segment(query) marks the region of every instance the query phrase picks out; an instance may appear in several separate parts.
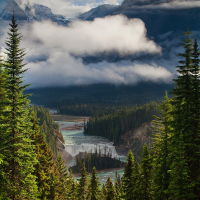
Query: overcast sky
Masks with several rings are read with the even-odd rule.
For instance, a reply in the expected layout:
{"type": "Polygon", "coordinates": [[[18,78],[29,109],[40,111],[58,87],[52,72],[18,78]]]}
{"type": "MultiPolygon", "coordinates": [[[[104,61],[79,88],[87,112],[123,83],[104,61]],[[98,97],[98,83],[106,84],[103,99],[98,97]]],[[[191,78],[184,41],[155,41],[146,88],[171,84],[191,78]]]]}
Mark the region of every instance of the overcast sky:
{"type": "MultiPolygon", "coordinates": [[[[175,74],[175,68],[177,61],[175,55],[181,50],[174,47],[171,59],[163,60],[164,59],[153,60],[150,64],[143,61],[134,61],[124,60],[114,63],[109,63],[106,61],[95,63],[85,64],[80,56],[87,55],[95,55],[99,53],[112,52],[117,52],[121,55],[133,55],[137,54],[158,55],[162,55],[162,48],[151,39],[148,39],[146,27],[143,21],[139,19],[129,19],[122,15],[108,16],[108,17],[96,19],[92,22],[75,20],[67,27],[65,27],[49,21],[35,22],[21,26],[19,30],[23,36],[20,46],[25,48],[27,53],[25,60],[29,69],[25,75],[25,83],[34,83],[32,87],[56,86],[84,84],[103,83],[126,84],[135,84],[140,80],[157,82],[159,81],[170,82],[175,74]]],[[[54,13],[58,13],[62,14],[68,10],[71,15],[77,12],[89,9],[98,4],[107,3],[118,4],[122,2],[118,0],[96,1],[92,0],[83,1],[81,0],[72,0],[68,1],[60,0],[43,0],[42,3],[52,9],[54,13]]],[[[4,42],[8,31],[8,27],[1,32],[3,32],[0,39],[1,50],[5,50],[5,46],[4,42]]],[[[41,3],[41,0],[34,0],[34,3],[41,3]]],[[[170,46],[171,40],[165,43],[170,46]]],[[[172,41],[177,44],[181,41],[172,41]]]]}
{"type": "Polygon", "coordinates": [[[23,35],[21,46],[25,47],[27,51],[26,61],[29,69],[26,75],[26,83],[33,82],[35,87],[44,86],[88,84],[97,83],[131,84],[134,84],[141,80],[163,81],[167,81],[171,80],[172,75],[170,71],[165,68],[154,63],[147,63],[126,61],[122,61],[115,63],[109,63],[105,61],[98,63],[90,64],[86,65],[81,58],[82,55],[94,55],[98,53],[115,51],[122,55],[139,53],[154,54],[161,54],[161,48],[153,41],[147,38],[145,25],[141,19],[129,19],[121,15],[109,17],[101,19],[96,19],[92,22],[82,21],[75,21],[71,23],[69,27],[64,27],[48,21],[44,22],[36,22],[28,26],[24,25],[20,30],[23,35]]]}

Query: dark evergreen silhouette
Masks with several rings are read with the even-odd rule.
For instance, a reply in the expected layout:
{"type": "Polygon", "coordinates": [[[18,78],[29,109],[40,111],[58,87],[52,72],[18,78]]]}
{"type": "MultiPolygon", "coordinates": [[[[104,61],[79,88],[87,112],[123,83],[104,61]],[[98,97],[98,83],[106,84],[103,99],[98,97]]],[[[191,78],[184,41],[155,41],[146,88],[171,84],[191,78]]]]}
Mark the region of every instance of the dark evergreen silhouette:
{"type": "MultiPolygon", "coordinates": [[[[87,172],[92,173],[94,167],[98,170],[100,170],[116,168],[124,167],[124,162],[122,162],[118,159],[116,158],[112,158],[110,154],[109,153],[105,155],[98,154],[97,152],[95,153],[90,153],[84,152],[86,153],[78,153],[80,154],[76,156],[76,165],[69,168],[71,169],[73,173],[80,173],[80,171],[83,165],[83,163],[85,163],[85,167],[87,171],[87,172]]],[[[105,147],[106,149],[106,146],[105,147]]]]}
{"type": "Polygon", "coordinates": [[[6,41],[7,59],[4,63],[4,67],[6,75],[6,84],[5,82],[6,97],[3,105],[5,105],[5,109],[1,110],[1,122],[2,124],[0,132],[4,134],[4,139],[0,141],[0,145],[1,151],[4,157],[5,165],[1,165],[0,171],[5,172],[6,184],[0,185],[0,191],[4,191],[5,193],[4,199],[37,199],[38,194],[38,190],[36,180],[36,176],[32,174],[34,170],[34,166],[37,162],[36,155],[34,147],[31,143],[30,136],[32,132],[30,120],[28,116],[28,110],[25,108],[28,103],[27,98],[28,95],[23,95],[23,90],[29,85],[24,85],[23,81],[22,81],[24,73],[28,70],[23,68],[26,66],[23,62],[25,53],[25,50],[20,48],[21,35],[18,32],[18,25],[15,18],[15,16],[13,13],[8,36],[9,36],[6,41]]]}

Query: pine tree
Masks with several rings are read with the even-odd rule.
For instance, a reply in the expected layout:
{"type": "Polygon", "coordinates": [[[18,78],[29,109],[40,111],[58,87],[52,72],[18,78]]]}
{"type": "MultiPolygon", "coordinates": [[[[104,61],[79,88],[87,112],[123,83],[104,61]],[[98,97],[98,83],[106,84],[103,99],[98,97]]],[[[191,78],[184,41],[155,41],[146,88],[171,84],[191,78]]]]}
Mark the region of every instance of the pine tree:
{"type": "Polygon", "coordinates": [[[60,175],[60,179],[62,186],[62,190],[59,191],[61,197],[62,196],[65,200],[65,198],[67,195],[68,194],[67,181],[69,177],[68,174],[68,170],[66,165],[65,165],[63,160],[62,157],[61,153],[59,152],[57,159],[56,166],[57,164],[58,171],[60,175]]]}
{"type": "Polygon", "coordinates": [[[171,199],[175,198],[178,199],[190,199],[197,198],[190,188],[194,187],[192,179],[192,173],[191,169],[193,165],[193,161],[196,154],[196,145],[193,144],[195,132],[199,130],[194,130],[193,123],[196,121],[194,113],[199,113],[199,109],[195,111],[194,106],[194,78],[193,76],[194,70],[192,55],[194,51],[193,46],[192,40],[190,38],[191,33],[188,30],[185,34],[185,39],[182,45],[185,51],[179,55],[183,59],[179,61],[179,65],[177,70],[180,74],[175,80],[175,89],[172,90],[173,98],[172,104],[173,106],[173,113],[172,111],[173,118],[172,125],[173,131],[173,135],[171,139],[171,160],[172,158],[170,181],[170,187],[171,199]]]}
{"type": "Polygon", "coordinates": [[[143,147],[141,160],[140,175],[140,187],[141,199],[148,200],[150,200],[152,198],[151,183],[152,183],[151,176],[151,170],[152,166],[151,165],[152,163],[150,154],[148,148],[147,144],[143,147]]]}
{"type": "Polygon", "coordinates": [[[106,199],[107,190],[104,184],[102,186],[102,199],[106,199]]]}
{"type": "Polygon", "coordinates": [[[86,199],[88,192],[88,183],[87,172],[85,167],[85,163],[83,163],[81,171],[81,175],[80,179],[77,180],[79,180],[78,189],[77,187],[78,198],[84,200],[86,199]]]}
{"type": "MultiPolygon", "coordinates": [[[[0,60],[0,165],[0,169],[3,169],[1,166],[6,166],[6,163],[4,162],[4,158],[3,154],[1,154],[4,150],[4,146],[6,145],[6,130],[3,123],[4,123],[4,117],[3,113],[5,112],[6,106],[5,108],[6,92],[6,83],[5,74],[5,70],[3,70],[2,64],[0,60]]],[[[2,185],[6,185],[7,183],[5,177],[5,172],[2,170],[0,172],[0,186],[2,185]]],[[[3,199],[6,194],[5,195],[4,191],[2,187],[0,187],[0,199],[3,199]]]]}
{"type": "Polygon", "coordinates": [[[62,182],[60,180],[60,176],[56,163],[54,163],[51,174],[50,175],[50,194],[48,198],[50,200],[61,200],[59,199],[63,200],[62,194],[60,194],[60,191],[62,191],[62,182]]]}
{"type": "Polygon", "coordinates": [[[69,188],[68,192],[67,199],[72,200],[76,200],[77,198],[77,184],[73,177],[73,174],[71,168],[70,171],[69,177],[67,182],[68,190],[69,188]]]}
{"type": "Polygon", "coordinates": [[[199,64],[200,62],[199,55],[200,55],[197,42],[197,38],[195,37],[194,41],[192,57],[192,61],[193,63],[192,68],[190,71],[192,78],[192,85],[193,91],[191,95],[191,102],[192,106],[191,110],[192,114],[191,125],[192,130],[191,131],[191,146],[190,148],[192,149],[191,160],[189,161],[190,175],[192,183],[193,187],[192,185],[193,192],[196,198],[200,198],[200,153],[199,155],[200,149],[200,136],[199,138],[200,132],[200,82],[199,78],[200,68],[199,64]]]}
{"type": "Polygon", "coordinates": [[[9,164],[5,166],[3,164],[3,169],[0,169],[4,171],[8,184],[0,186],[0,191],[4,190],[7,198],[16,199],[37,199],[38,193],[36,182],[36,177],[32,174],[34,170],[34,166],[37,162],[35,151],[30,139],[30,124],[28,114],[28,110],[25,108],[28,103],[26,95],[23,95],[23,90],[29,85],[24,85],[22,80],[24,72],[28,69],[23,69],[24,65],[23,62],[23,58],[25,54],[25,50],[19,48],[21,37],[18,32],[17,25],[14,14],[13,14],[12,18],[12,22],[10,25],[10,31],[8,34],[9,37],[6,42],[7,49],[6,47],[8,57],[6,63],[5,61],[4,66],[6,73],[6,98],[5,103],[6,109],[1,113],[3,117],[2,122],[5,135],[4,143],[0,146],[3,146],[3,150],[2,152],[5,162],[9,164]]]}
{"type": "Polygon", "coordinates": [[[115,188],[116,194],[116,200],[120,200],[120,195],[121,197],[119,184],[116,178],[114,188],[115,188]]]}
{"type": "Polygon", "coordinates": [[[53,154],[51,150],[52,149],[49,149],[46,139],[46,135],[44,133],[40,134],[40,127],[38,126],[38,122],[37,120],[34,112],[32,112],[32,118],[31,118],[33,134],[31,136],[32,142],[33,140],[33,144],[36,148],[35,151],[37,155],[38,163],[34,166],[35,168],[34,174],[37,178],[37,183],[39,191],[39,198],[42,199],[50,198],[50,187],[51,183],[50,179],[52,171],[53,165],[54,165],[53,160],[53,154]]]}
{"type": "Polygon", "coordinates": [[[114,187],[111,179],[109,175],[108,177],[105,185],[106,189],[106,191],[105,189],[106,193],[105,200],[116,200],[117,199],[117,195],[115,191],[115,188],[114,187]]]}
{"type": "Polygon", "coordinates": [[[134,157],[131,151],[130,149],[127,156],[127,160],[124,168],[124,174],[122,190],[123,188],[123,198],[127,200],[133,200],[134,198],[133,192],[134,184],[135,184],[132,179],[133,179],[134,162],[134,157]]]}
{"type": "Polygon", "coordinates": [[[97,200],[100,199],[101,195],[101,193],[100,184],[98,180],[99,178],[97,176],[97,172],[95,167],[93,167],[91,178],[89,188],[89,194],[90,192],[89,197],[90,195],[89,199],[93,200],[97,200]]]}
{"type": "Polygon", "coordinates": [[[172,116],[171,114],[172,110],[171,99],[168,98],[167,91],[163,103],[159,106],[158,107],[159,113],[161,117],[156,117],[157,120],[154,121],[156,135],[155,136],[155,142],[153,147],[154,153],[153,158],[154,156],[153,169],[153,176],[154,182],[153,186],[154,194],[156,199],[164,199],[162,200],[168,199],[169,195],[168,192],[170,173],[169,173],[171,161],[170,158],[170,143],[171,135],[173,131],[171,125],[172,120],[172,116]]]}

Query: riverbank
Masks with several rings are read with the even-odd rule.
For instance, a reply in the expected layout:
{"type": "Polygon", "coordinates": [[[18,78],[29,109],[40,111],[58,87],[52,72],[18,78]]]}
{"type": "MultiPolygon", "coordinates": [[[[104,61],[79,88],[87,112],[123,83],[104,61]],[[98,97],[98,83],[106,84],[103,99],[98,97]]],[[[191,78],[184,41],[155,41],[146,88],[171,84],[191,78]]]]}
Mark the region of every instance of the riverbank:
{"type": "Polygon", "coordinates": [[[91,117],[87,116],[80,116],[66,115],[56,114],[52,113],[51,116],[52,117],[54,121],[58,121],[73,122],[82,122],[86,121],[85,122],[89,121],[89,118],[91,117]]]}

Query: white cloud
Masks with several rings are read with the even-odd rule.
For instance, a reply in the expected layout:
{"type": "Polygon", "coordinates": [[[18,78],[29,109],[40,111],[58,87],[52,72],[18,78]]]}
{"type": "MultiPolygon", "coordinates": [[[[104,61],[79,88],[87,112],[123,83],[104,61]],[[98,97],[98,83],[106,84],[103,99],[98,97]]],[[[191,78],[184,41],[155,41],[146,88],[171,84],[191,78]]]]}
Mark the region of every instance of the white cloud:
{"type": "MultiPolygon", "coordinates": [[[[97,53],[104,52],[116,51],[123,55],[124,54],[132,54],[144,52],[144,53],[157,54],[161,52],[161,48],[154,43],[154,41],[148,39],[146,35],[146,31],[144,23],[139,19],[128,19],[121,15],[97,19],[93,22],[75,21],[68,27],[64,27],[50,21],[42,22],[35,22],[28,24],[27,23],[20,27],[23,37],[21,44],[26,49],[27,53],[26,61],[30,63],[26,66],[30,69],[25,74],[26,83],[33,82],[35,87],[41,86],[58,85],[70,85],[96,83],[135,84],[140,80],[167,81],[171,78],[172,74],[163,67],[151,64],[128,62],[121,62],[112,64],[105,61],[100,63],[85,65],[80,57],[80,56],[86,54],[93,55],[97,53]],[[78,57],[71,56],[76,54],[78,57]]],[[[0,41],[3,42],[5,37],[0,41]]],[[[7,30],[5,30],[6,35],[7,30]]]]}
{"type": "Polygon", "coordinates": [[[153,40],[149,40],[146,36],[146,30],[145,25],[142,20],[138,19],[129,19],[122,15],[118,15],[110,17],[102,18],[96,18],[93,22],[85,21],[75,21],[70,24],[69,27],[65,27],[57,25],[51,22],[36,22],[32,24],[30,28],[26,26],[22,29],[25,40],[30,44],[30,40],[32,41],[32,45],[34,45],[34,42],[38,40],[44,44],[40,46],[40,50],[45,53],[45,49],[51,49],[51,48],[78,55],[85,54],[94,54],[99,52],[112,51],[117,51],[121,54],[125,54],[129,53],[133,54],[138,52],[157,53],[161,53],[161,48],[156,45],[153,40]]]}
{"type": "Polygon", "coordinates": [[[97,64],[84,65],[80,59],[77,60],[67,55],[65,59],[63,59],[62,54],[56,54],[57,58],[49,59],[48,64],[46,62],[36,63],[29,63],[30,70],[25,74],[28,78],[28,82],[34,82],[34,87],[49,86],[77,85],[82,84],[102,83],[125,84],[136,84],[137,82],[142,80],[147,81],[152,81],[156,82],[159,81],[170,82],[172,78],[172,74],[168,70],[163,67],[155,65],[156,64],[151,65],[142,63],[135,63],[129,62],[128,64],[123,62],[112,64],[105,61],[97,64]],[[55,61],[57,62],[55,68],[55,61]],[[66,59],[67,61],[67,66],[66,63],[66,59]]]}

